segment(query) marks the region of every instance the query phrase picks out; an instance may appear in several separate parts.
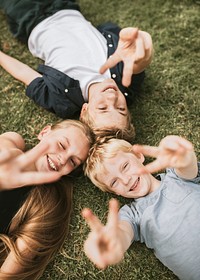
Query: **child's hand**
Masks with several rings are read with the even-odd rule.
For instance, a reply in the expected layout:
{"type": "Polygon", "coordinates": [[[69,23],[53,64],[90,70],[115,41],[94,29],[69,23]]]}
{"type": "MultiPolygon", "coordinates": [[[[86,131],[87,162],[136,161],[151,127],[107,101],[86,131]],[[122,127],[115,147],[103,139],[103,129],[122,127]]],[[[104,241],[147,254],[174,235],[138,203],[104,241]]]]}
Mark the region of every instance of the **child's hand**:
{"type": "Polygon", "coordinates": [[[172,168],[182,169],[186,167],[192,162],[194,153],[193,150],[193,146],[190,142],[183,138],[178,136],[174,136],[172,135],[166,137],[162,139],[158,147],[145,146],[139,145],[134,145],[133,147],[133,151],[137,153],[141,153],[147,156],[154,157],[156,158],[156,160],[146,165],[142,171],[141,169],[141,173],[148,172],[152,173],[155,172],[159,171],[168,167],[174,167],[172,168]]]}
{"type": "Polygon", "coordinates": [[[91,231],[84,245],[84,249],[85,253],[90,260],[98,267],[102,269],[106,268],[109,265],[115,264],[119,262],[123,258],[124,252],[122,248],[122,243],[120,237],[118,225],[118,202],[112,198],[109,203],[109,210],[107,224],[104,226],[100,221],[97,216],[94,215],[90,209],[85,209],[82,211],[82,215],[90,227],[91,231]]]}
{"type": "Polygon", "coordinates": [[[4,150],[0,152],[0,190],[10,189],[15,188],[21,187],[27,185],[33,185],[52,182],[58,180],[61,176],[56,172],[47,172],[31,171],[27,171],[26,168],[35,162],[37,158],[41,156],[41,154],[45,153],[45,150],[48,149],[48,145],[39,144],[29,151],[23,154],[19,154],[19,150],[15,149],[11,150],[4,150]]]}
{"type": "Polygon", "coordinates": [[[128,27],[121,30],[119,38],[118,46],[116,50],[113,55],[109,57],[105,63],[100,69],[100,73],[103,74],[107,69],[111,68],[121,61],[125,62],[124,63],[124,68],[123,73],[122,84],[127,87],[130,85],[133,74],[141,73],[150,63],[152,58],[153,53],[153,49],[152,40],[150,34],[146,32],[138,30],[137,28],[128,27]]]}

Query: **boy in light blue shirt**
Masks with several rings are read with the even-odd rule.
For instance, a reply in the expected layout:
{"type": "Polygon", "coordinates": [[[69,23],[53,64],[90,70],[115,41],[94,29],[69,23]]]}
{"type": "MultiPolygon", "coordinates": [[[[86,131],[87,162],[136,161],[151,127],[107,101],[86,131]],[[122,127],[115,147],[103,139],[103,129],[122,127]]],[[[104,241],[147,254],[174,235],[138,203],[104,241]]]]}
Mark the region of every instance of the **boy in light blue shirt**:
{"type": "Polygon", "coordinates": [[[200,201],[200,166],[195,155],[192,144],[185,139],[177,136],[167,136],[160,143],[158,147],[143,146],[137,145],[131,146],[128,142],[121,140],[111,139],[104,143],[96,144],[93,148],[87,161],[86,169],[86,173],[95,185],[101,189],[107,191],[133,199],[131,203],[122,207],[118,213],[118,205],[116,200],[111,200],[109,208],[108,221],[106,226],[102,225],[96,216],[92,213],[90,209],[84,209],[83,214],[91,229],[91,233],[85,243],[85,253],[98,267],[103,268],[117,263],[123,259],[124,254],[133,241],[139,241],[146,244],[147,247],[153,249],[156,256],[160,261],[177,275],[181,280],[200,280],[200,257],[199,253],[200,243],[200,213],[199,209],[200,201]],[[143,165],[144,159],[144,155],[158,158],[155,161],[145,166],[143,165]],[[150,173],[163,169],[167,168],[166,172],[154,177],[150,173]]]}

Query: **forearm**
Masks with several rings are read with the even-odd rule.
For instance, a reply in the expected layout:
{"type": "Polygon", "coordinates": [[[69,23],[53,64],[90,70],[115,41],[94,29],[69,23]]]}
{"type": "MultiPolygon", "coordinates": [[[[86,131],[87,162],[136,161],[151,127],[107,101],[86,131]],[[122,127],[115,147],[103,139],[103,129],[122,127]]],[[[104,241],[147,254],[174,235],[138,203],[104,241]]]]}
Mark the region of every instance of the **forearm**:
{"type": "Polygon", "coordinates": [[[132,227],[128,222],[124,221],[120,221],[118,226],[119,230],[119,234],[121,242],[121,247],[124,254],[130,246],[134,236],[134,233],[132,227]]]}
{"type": "Polygon", "coordinates": [[[41,76],[38,72],[34,70],[27,65],[12,57],[0,51],[0,65],[11,75],[18,80],[22,82],[27,85],[35,78],[39,76],[41,76]]]}
{"type": "MultiPolygon", "coordinates": [[[[8,255],[1,267],[0,272],[3,273],[11,274],[15,275],[21,272],[23,272],[24,268],[22,264],[20,263],[15,254],[12,250],[8,255]]],[[[33,256],[27,248],[26,244],[22,239],[18,239],[17,242],[17,246],[20,254],[21,254],[26,258],[33,258],[33,256]]]]}
{"type": "Polygon", "coordinates": [[[1,267],[0,271],[1,273],[14,274],[14,275],[21,272],[22,270],[23,272],[23,268],[22,267],[17,260],[13,253],[9,253],[8,257],[5,260],[1,267]]]}
{"type": "Polygon", "coordinates": [[[175,168],[175,171],[178,176],[182,178],[189,179],[193,179],[197,176],[198,172],[198,169],[197,158],[193,150],[190,155],[188,157],[187,161],[187,165],[184,167],[175,168]]]}

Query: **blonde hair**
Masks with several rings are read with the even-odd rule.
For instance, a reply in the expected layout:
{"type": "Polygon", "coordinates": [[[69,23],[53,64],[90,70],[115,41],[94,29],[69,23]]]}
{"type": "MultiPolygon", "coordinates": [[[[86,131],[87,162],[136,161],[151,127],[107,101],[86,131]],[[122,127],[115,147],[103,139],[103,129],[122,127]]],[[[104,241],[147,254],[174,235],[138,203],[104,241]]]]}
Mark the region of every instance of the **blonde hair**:
{"type": "Polygon", "coordinates": [[[39,279],[43,273],[47,265],[52,259],[62,246],[67,235],[72,206],[72,184],[66,177],[58,182],[42,186],[36,186],[32,188],[23,204],[14,217],[13,217],[8,235],[2,234],[0,236],[0,266],[3,263],[8,255],[9,251],[12,251],[18,261],[24,270],[16,275],[0,272],[0,279],[7,280],[22,280],[39,279]],[[33,258],[28,258],[19,251],[15,243],[16,239],[20,238],[26,243],[29,250],[35,257],[33,258]]]}
{"type": "Polygon", "coordinates": [[[116,126],[115,128],[115,126],[104,128],[96,128],[95,125],[95,121],[91,116],[88,111],[87,109],[80,117],[80,120],[84,123],[88,125],[93,131],[95,135],[95,136],[99,137],[108,136],[116,137],[120,139],[123,139],[130,142],[134,140],[135,136],[135,128],[132,123],[131,116],[130,112],[128,112],[127,117],[127,125],[123,128],[121,129],[116,126]]]}
{"type": "Polygon", "coordinates": [[[77,120],[67,119],[68,120],[61,121],[56,123],[50,126],[52,130],[60,129],[64,129],[73,126],[80,129],[87,138],[90,145],[92,145],[94,142],[94,134],[90,127],[86,124],[81,121],[77,120]]]}
{"type": "Polygon", "coordinates": [[[124,151],[122,152],[130,153],[132,148],[132,145],[128,142],[124,140],[120,139],[107,138],[105,137],[106,138],[101,138],[97,140],[97,141],[91,148],[87,159],[84,165],[84,171],[85,175],[89,177],[93,184],[95,185],[103,191],[105,192],[106,191],[111,192],[105,184],[99,181],[98,176],[98,174],[104,173],[106,170],[104,166],[104,162],[106,159],[110,159],[116,156],[119,151],[124,151]]]}

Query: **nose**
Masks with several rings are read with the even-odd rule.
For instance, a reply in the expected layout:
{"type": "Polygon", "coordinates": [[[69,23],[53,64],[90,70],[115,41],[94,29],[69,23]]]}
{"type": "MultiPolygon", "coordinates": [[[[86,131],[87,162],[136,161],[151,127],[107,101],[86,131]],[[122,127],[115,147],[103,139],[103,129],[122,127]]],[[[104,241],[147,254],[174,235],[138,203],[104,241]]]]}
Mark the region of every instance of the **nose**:
{"type": "Polygon", "coordinates": [[[123,174],[120,179],[121,179],[122,183],[127,186],[127,184],[128,186],[131,179],[131,176],[126,174],[123,174]]]}
{"type": "Polygon", "coordinates": [[[69,151],[64,150],[66,151],[60,152],[62,153],[59,153],[57,157],[59,162],[61,165],[65,165],[67,162],[70,156],[68,152],[69,151]]]}
{"type": "Polygon", "coordinates": [[[115,105],[116,101],[117,103],[118,98],[116,93],[113,89],[113,91],[107,93],[106,98],[109,103],[113,105],[115,105]]]}

